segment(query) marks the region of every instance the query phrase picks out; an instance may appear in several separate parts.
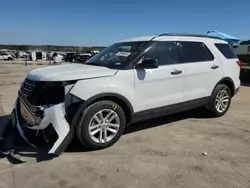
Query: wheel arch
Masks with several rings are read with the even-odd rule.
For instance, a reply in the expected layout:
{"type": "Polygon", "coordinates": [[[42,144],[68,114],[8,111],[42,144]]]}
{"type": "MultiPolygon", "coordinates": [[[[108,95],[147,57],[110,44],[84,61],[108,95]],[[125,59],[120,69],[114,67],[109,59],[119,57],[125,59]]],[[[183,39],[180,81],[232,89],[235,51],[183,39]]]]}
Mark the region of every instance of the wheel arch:
{"type": "Polygon", "coordinates": [[[224,84],[228,86],[230,88],[232,96],[234,96],[235,92],[235,85],[233,81],[230,77],[226,77],[222,79],[216,84],[216,86],[213,88],[215,89],[217,85],[222,84],[224,84]]]}
{"type": "Polygon", "coordinates": [[[104,100],[109,100],[114,102],[118,104],[123,110],[126,116],[126,122],[127,124],[131,122],[132,120],[132,115],[134,112],[133,108],[131,104],[127,98],[119,94],[115,93],[102,93],[93,96],[85,101],[83,100],[80,101],[76,104],[74,104],[76,107],[75,111],[75,115],[72,120],[72,125],[75,126],[77,125],[77,122],[80,115],[83,110],[90,105],[96,102],[104,100]]]}

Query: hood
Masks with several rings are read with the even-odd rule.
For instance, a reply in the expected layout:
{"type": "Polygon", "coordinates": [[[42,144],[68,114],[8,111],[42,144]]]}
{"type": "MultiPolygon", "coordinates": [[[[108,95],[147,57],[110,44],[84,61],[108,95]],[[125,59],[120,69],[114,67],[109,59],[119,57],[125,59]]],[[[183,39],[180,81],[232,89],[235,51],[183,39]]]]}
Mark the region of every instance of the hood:
{"type": "Polygon", "coordinates": [[[61,65],[48,67],[44,68],[36,69],[32,71],[30,71],[26,78],[34,81],[68,81],[73,80],[88,79],[92,78],[103,77],[112,76],[116,74],[117,70],[111,69],[105,67],[97,66],[82,64],[70,64],[66,65],[61,65]]]}

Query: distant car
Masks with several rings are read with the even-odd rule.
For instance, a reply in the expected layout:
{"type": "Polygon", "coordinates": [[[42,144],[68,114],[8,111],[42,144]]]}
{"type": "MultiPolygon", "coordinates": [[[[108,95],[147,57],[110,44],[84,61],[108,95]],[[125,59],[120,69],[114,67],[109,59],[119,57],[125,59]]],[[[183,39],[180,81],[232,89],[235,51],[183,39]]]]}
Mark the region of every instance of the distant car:
{"type": "Polygon", "coordinates": [[[29,56],[29,54],[24,54],[19,57],[21,58],[25,58],[29,56]]]}
{"type": "Polygon", "coordinates": [[[92,57],[100,52],[96,50],[92,51],[88,51],[86,52],[92,55],[92,57]]]}
{"type": "Polygon", "coordinates": [[[246,41],[243,41],[240,43],[236,49],[236,54],[239,55],[250,55],[250,40],[246,41]]]}
{"type": "Polygon", "coordinates": [[[77,56],[76,57],[76,61],[80,63],[84,63],[92,57],[92,54],[86,53],[84,54],[80,54],[77,56]]]}
{"type": "Polygon", "coordinates": [[[61,54],[55,53],[52,55],[52,61],[53,59],[54,63],[62,63],[63,57],[61,54]]]}
{"type": "Polygon", "coordinates": [[[14,55],[11,54],[6,52],[1,52],[0,55],[0,60],[14,60],[14,55]]]}
{"type": "Polygon", "coordinates": [[[66,56],[67,55],[63,53],[59,53],[59,54],[62,58],[62,60],[65,60],[66,56]]]}
{"type": "Polygon", "coordinates": [[[54,54],[53,52],[52,58],[55,57],[59,57],[63,58],[63,55],[60,54],[55,52],[54,54]]]}
{"type": "Polygon", "coordinates": [[[246,64],[250,65],[250,40],[246,41],[242,41],[235,50],[235,51],[237,55],[240,60],[241,61],[245,64],[246,64]]]}
{"type": "Polygon", "coordinates": [[[74,62],[76,55],[76,53],[72,52],[68,53],[67,52],[65,59],[66,62],[74,62]]]}

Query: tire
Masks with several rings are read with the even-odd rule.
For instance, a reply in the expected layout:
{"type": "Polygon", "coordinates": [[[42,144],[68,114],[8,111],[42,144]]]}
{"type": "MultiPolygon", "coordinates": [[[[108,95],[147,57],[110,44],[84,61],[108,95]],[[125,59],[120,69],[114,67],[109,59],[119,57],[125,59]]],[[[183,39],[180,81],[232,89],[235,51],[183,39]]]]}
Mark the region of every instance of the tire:
{"type": "Polygon", "coordinates": [[[9,56],[7,60],[10,61],[14,59],[10,57],[9,56]]]}
{"type": "Polygon", "coordinates": [[[228,110],[230,106],[231,102],[232,94],[230,88],[226,85],[222,84],[218,84],[220,85],[217,85],[212,93],[211,97],[210,98],[207,106],[207,110],[209,111],[211,116],[214,117],[219,117],[224,115],[228,110]],[[218,101],[222,101],[219,103],[223,103],[220,105],[219,106],[218,101]],[[222,94],[224,97],[221,98],[222,94]]]}
{"type": "Polygon", "coordinates": [[[85,145],[85,147],[91,150],[95,150],[104,149],[111,146],[116,143],[124,132],[126,122],[125,115],[123,109],[119,105],[114,102],[110,101],[100,101],[91,105],[84,109],[82,113],[80,113],[76,127],[76,131],[78,139],[85,145]],[[107,124],[101,122],[100,114],[102,112],[103,122],[110,112],[111,116],[110,114],[110,121],[114,116],[115,118],[107,124]],[[109,123],[112,123],[112,126],[119,124],[119,127],[109,127],[109,123]],[[95,135],[91,136],[91,130],[93,132],[100,130],[95,135]],[[98,128],[92,128],[96,126],[101,126],[98,128]],[[110,132],[111,128],[113,132],[110,132]],[[113,133],[115,129],[116,133],[113,133]],[[105,133],[106,130],[106,135],[105,133]]]}

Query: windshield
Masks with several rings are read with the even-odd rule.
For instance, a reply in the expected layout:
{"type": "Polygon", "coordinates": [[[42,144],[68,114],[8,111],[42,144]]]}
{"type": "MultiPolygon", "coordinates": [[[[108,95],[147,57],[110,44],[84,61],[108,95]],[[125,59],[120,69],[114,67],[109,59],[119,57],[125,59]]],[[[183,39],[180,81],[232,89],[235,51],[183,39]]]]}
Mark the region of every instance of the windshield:
{"type": "Polygon", "coordinates": [[[126,42],[118,43],[114,44],[100,52],[101,53],[97,54],[87,61],[86,64],[100,66],[106,66],[106,67],[119,69],[125,66],[130,62],[134,60],[148,45],[150,41],[145,41],[141,42],[126,42]]]}

